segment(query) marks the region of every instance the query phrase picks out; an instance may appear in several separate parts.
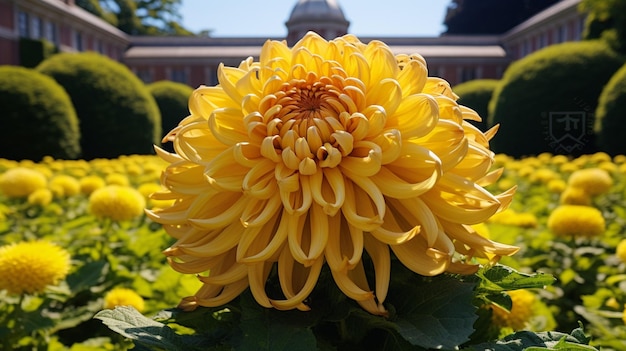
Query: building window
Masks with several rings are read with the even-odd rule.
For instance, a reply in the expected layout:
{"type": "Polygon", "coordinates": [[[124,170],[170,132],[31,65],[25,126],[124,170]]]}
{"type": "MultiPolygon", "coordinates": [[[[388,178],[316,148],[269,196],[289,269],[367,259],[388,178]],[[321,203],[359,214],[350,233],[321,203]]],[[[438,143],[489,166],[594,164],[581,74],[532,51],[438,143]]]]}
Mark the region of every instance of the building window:
{"type": "Polygon", "coordinates": [[[461,70],[460,78],[460,82],[463,82],[472,80],[477,78],[477,73],[475,67],[462,67],[461,70]]]}
{"type": "Polygon", "coordinates": [[[152,72],[150,68],[143,68],[139,69],[134,70],[137,77],[141,79],[144,83],[149,84],[147,83],[152,83],[154,80],[152,72]]]}
{"type": "Polygon", "coordinates": [[[58,44],[58,39],[57,28],[54,22],[46,22],[44,26],[45,27],[44,34],[45,39],[55,44],[58,44]]]}
{"type": "Polygon", "coordinates": [[[529,54],[531,50],[530,49],[530,42],[527,38],[526,40],[524,40],[521,46],[521,53],[520,57],[523,57],[529,54]]]}
{"type": "Polygon", "coordinates": [[[185,69],[183,68],[175,68],[171,70],[170,75],[170,80],[181,83],[188,84],[187,73],[185,69]]]}
{"type": "Polygon", "coordinates": [[[565,24],[563,24],[559,26],[558,31],[558,41],[556,41],[560,43],[568,40],[567,35],[568,35],[567,30],[567,25],[565,24]]]}
{"type": "Polygon", "coordinates": [[[538,49],[540,49],[546,46],[547,46],[547,33],[543,32],[545,33],[541,33],[538,38],[538,49]]]}
{"type": "Polygon", "coordinates": [[[83,51],[84,49],[83,37],[82,33],[78,32],[79,31],[74,31],[74,48],[78,51],[83,51]]]}
{"type": "Polygon", "coordinates": [[[44,29],[43,22],[41,18],[37,16],[33,16],[32,19],[32,33],[31,38],[35,39],[39,39],[44,37],[44,29]]]}
{"type": "Polygon", "coordinates": [[[29,17],[27,13],[20,11],[18,14],[18,28],[19,36],[22,37],[26,38],[30,37],[29,17]]]}

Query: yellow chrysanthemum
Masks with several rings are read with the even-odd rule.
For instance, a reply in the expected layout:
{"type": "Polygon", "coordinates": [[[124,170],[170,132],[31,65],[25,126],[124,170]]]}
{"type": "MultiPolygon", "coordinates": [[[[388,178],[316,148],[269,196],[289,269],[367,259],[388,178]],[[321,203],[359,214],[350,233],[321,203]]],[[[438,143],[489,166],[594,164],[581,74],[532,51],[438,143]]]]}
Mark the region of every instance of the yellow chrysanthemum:
{"type": "Polygon", "coordinates": [[[610,190],[613,183],[613,181],[610,175],[606,170],[598,168],[588,168],[575,171],[570,176],[568,180],[569,186],[583,189],[588,194],[592,196],[604,193],[610,190]]]}
{"type": "Polygon", "coordinates": [[[53,177],[50,181],[49,188],[53,190],[57,196],[62,197],[68,197],[76,195],[80,193],[80,185],[79,181],[75,178],[71,176],[65,175],[60,175],[53,177]]]}
{"type": "Polygon", "coordinates": [[[561,205],[552,211],[548,219],[547,225],[552,232],[560,236],[576,236],[591,237],[601,235],[606,230],[605,220],[601,212],[597,209],[589,206],[571,205],[561,205]]]}
{"type": "Polygon", "coordinates": [[[577,164],[573,162],[570,162],[566,163],[562,163],[564,164],[560,165],[559,170],[561,173],[571,173],[575,171],[580,169],[580,166],[577,164]]]}
{"type": "Polygon", "coordinates": [[[46,206],[51,203],[53,198],[53,194],[51,190],[46,188],[42,188],[34,191],[28,196],[27,200],[29,204],[39,206],[46,206]]]}
{"type": "Polygon", "coordinates": [[[510,203],[513,189],[495,197],[482,187],[496,181],[502,170],[490,172],[494,156],[487,146],[496,129],[483,133],[463,119],[480,119],[474,111],[458,105],[447,81],[427,77],[425,60],[419,55],[393,55],[389,47],[378,40],[364,44],[350,34],[328,42],[311,31],[291,49],[283,42],[267,40],[256,63],[251,57],[236,67],[219,66],[217,86],[197,88],[190,99],[190,115],[164,138],[173,141],[175,154],[158,149],[158,154],[170,164],[161,177],[166,190],[160,198],[176,199],[175,205],[149,214],[178,240],[165,252],[171,265],[180,272],[195,274],[210,271],[208,276],[199,276],[204,285],[194,296],[183,299],[180,308],[224,305],[249,287],[256,301],[264,307],[308,310],[304,302],[316,284],[323,265],[327,263],[338,288],[372,314],[387,314],[383,306],[389,285],[392,253],[407,267],[417,273],[430,276],[446,272],[469,273],[477,271],[471,256],[512,255],[518,248],[489,241],[475,232],[470,225],[483,222],[510,203]],[[268,296],[264,286],[275,265],[283,296],[268,296]],[[365,250],[373,262],[375,282],[373,290],[368,284],[362,259],[365,250]]]}
{"type": "Polygon", "coordinates": [[[618,244],[616,250],[616,254],[619,259],[623,262],[626,263],[626,239],[622,239],[618,244]]]}
{"type": "Polygon", "coordinates": [[[539,168],[541,169],[536,169],[534,172],[529,175],[529,179],[531,182],[535,182],[547,184],[549,181],[560,178],[559,177],[559,175],[554,171],[548,168],[539,168]]]}
{"type": "Polygon", "coordinates": [[[85,176],[79,180],[80,187],[80,191],[84,194],[89,195],[96,190],[102,188],[107,185],[103,178],[93,175],[91,176],[85,176]]]}
{"type": "Polygon", "coordinates": [[[621,154],[613,157],[613,162],[620,165],[624,163],[626,163],[626,155],[621,154]]]}
{"type": "Polygon", "coordinates": [[[562,165],[569,162],[569,158],[567,156],[563,155],[555,155],[551,158],[550,162],[551,164],[556,165],[562,165]]]}
{"type": "Polygon", "coordinates": [[[130,220],[142,214],[146,205],[144,197],[135,189],[128,187],[114,185],[110,185],[96,190],[90,195],[88,207],[89,212],[100,218],[109,218],[116,221],[130,220]]]}
{"type": "Polygon", "coordinates": [[[49,285],[54,285],[66,277],[70,268],[70,256],[68,252],[62,248],[52,243],[45,241],[35,241],[11,244],[0,247],[0,290],[5,289],[10,293],[14,294],[33,293],[42,292],[49,285]]]}
{"type": "Polygon", "coordinates": [[[0,191],[8,197],[15,198],[21,198],[28,197],[33,192],[38,189],[45,188],[47,187],[47,178],[41,173],[32,169],[20,167],[16,167],[8,170],[1,175],[0,176],[0,191]]]}
{"type": "Polygon", "coordinates": [[[105,179],[106,184],[111,185],[125,186],[129,186],[130,182],[128,178],[125,174],[117,173],[111,173],[106,176],[105,179]]]}
{"type": "Polygon", "coordinates": [[[562,192],[560,196],[560,203],[566,205],[576,205],[587,206],[591,205],[591,197],[583,188],[567,186],[562,192]]]}
{"type": "Polygon", "coordinates": [[[532,213],[519,213],[511,209],[506,210],[496,214],[489,219],[489,222],[519,227],[524,228],[535,228],[538,223],[536,216],[532,213]]]}
{"type": "Polygon", "coordinates": [[[133,290],[125,288],[117,287],[111,290],[105,295],[104,300],[104,309],[112,309],[118,306],[130,306],[134,307],[137,311],[142,312],[145,307],[145,303],[143,298],[133,290]]]}
{"type": "Polygon", "coordinates": [[[500,327],[509,327],[516,331],[525,329],[533,316],[533,305],[536,299],[535,294],[527,290],[521,289],[519,290],[507,291],[512,301],[512,307],[510,312],[499,306],[495,305],[494,304],[492,309],[493,313],[492,318],[494,324],[500,327]]]}
{"type": "Polygon", "coordinates": [[[560,194],[558,193],[562,193],[567,187],[567,183],[564,180],[560,179],[552,179],[546,185],[549,192],[560,194]]]}

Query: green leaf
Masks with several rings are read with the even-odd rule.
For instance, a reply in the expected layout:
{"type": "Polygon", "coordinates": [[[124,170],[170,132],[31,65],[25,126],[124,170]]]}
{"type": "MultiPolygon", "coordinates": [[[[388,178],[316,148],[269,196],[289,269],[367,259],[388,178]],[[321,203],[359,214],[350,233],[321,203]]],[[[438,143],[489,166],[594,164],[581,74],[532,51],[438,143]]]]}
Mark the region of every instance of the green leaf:
{"type": "Polygon", "coordinates": [[[519,272],[510,267],[502,265],[497,265],[478,272],[477,275],[482,279],[479,289],[495,291],[501,291],[532,288],[543,288],[554,283],[555,279],[552,275],[542,273],[528,274],[519,272]]]}
{"type": "Polygon", "coordinates": [[[398,331],[410,344],[426,348],[445,349],[454,349],[469,339],[474,330],[473,325],[477,318],[476,308],[472,303],[475,284],[460,281],[451,277],[441,277],[439,278],[425,281],[420,284],[406,284],[402,289],[402,299],[395,298],[391,300],[400,300],[401,303],[395,306],[398,313],[395,321],[398,331]]]}
{"type": "Polygon", "coordinates": [[[89,289],[94,286],[99,284],[109,269],[109,264],[103,260],[90,262],[82,266],[75,272],[68,276],[66,280],[73,294],[89,289]]]}
{"type": "Polygon", "coordinates": [[[117,307],[113,310],[104,310],[97,313],[94,317],[100,320],[112,330],[126,337],[144,344],[146,344],[169,350],[181,350],[177,341],[177,335],[168,327],[161,323],[155,321],[144,316],[135,309],[131,307],[122,306],[117,307]]]}
{"type": "Polygon", "coordinates": [[[462,349],[464,351],[482,351],[486,350],[495,351],[529,351],[552,350],[577,351],[588,351],[593,350],[598,351],[594,347],[587,345],[588,339],[583,333],[581,338],[582,329],[575,329],[571,335],[558,332],[548,332],[536,333],[528,331],[522,331],[509,335],[501,340],[475,345],[462,349]]]}
{"type": "Polygon", "coordinates": [[[260,351],[264,350],[281,351],[297,350],[302,351],[314,351],[318,350],[316,338],[310,327],[315,322],[311,319],[313,311],[304,312],[298,311],[281,311],[264,308],[257,304],[249,293],[241,294],[241,320],[239,325],[241,334],[235,349],[239,351],[260,351]]]}

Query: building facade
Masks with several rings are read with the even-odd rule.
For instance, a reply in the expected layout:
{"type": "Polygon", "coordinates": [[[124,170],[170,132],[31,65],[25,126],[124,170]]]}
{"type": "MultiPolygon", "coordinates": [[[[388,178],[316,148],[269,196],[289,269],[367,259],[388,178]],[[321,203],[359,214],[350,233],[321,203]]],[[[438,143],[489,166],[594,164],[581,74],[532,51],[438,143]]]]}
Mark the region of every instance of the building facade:
{"type": "MultiPolygon", "coordinates": [[[[250,37],[229,38],[209,37],[151,37],[129,36],[75,5],[72,0],[0,0],[0,64],[19,64],[19,42],[20,38],[45,39],[54,44],[62,51],[97,51],[125,64],[146,83],[162,80],[172,80],[196,87],[202,84],[212,85],[217,83],[216,69],[221,63],[235,67],[244,59],[251,56],[256,58],[264,42],[269,39],[285,40],[291,45],[311,29],[328,39],[348,33],[350,24],[336,0],[299,0],[292,10],[289,18],[285,23],[288,33],[286,38],[250,37]]],[[[568,41],[581,40],[585,16],[577,11],[580,0],[562,0],[501,35],[442,35],[438,37],[359,37],[364,43],[377,38],[387,43],[395,54],[419,53],[427,59],[429,75],[442,77],[454,85],[468,80],[486,78],[499,79],[510,63],[548,45],[568,41]]]]}

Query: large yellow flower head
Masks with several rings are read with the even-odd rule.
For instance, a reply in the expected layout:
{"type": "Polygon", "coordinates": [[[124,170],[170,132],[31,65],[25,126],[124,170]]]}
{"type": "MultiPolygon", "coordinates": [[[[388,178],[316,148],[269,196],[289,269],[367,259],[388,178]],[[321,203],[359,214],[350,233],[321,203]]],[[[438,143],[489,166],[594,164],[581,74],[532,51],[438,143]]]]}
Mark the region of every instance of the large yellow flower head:
{"type": "Polygon", "coordinates": [[[339,288],[373,314],[386,314],[383,304],[389,286],[392,254],[415,273],[431,276],[444,272],[473,273],[477,268],[471,258],[514,254],[517,248],[490,241],[475,232],[470,225],[483,222],[510,202],[514,189],[495,197],[483,188],[500,177],[501,170],[490,172],[495,157],[487,145],[495,130],[484,134],[463,119],[480,119],[474,111],[458,105],[448,83],[438,78],[428,78],[424,59],[418,55],[394,55],[388,46],[378,40],[365,44],[350,34],[327,42],[312,31],[290,49],[284,42],[266,41],[257,63],[251,57],[236,67],[219,66],[217,86],[197,88],[190,99],[190,115],[164,139],[174,141],[175,154],[158,149],[159,156],[170,163],[161,177],[166,190],[156,198],[177,200],[173,206],[148,214],[178,240],[165,252],[171,265],[181,273],[211,273],[199,276],[204,285],[195,295],[184,299],[180,306],[185,309],[226,304],[248,287],[259,304],[268,308],[308,310],[305,300],[313,290],[325,262],[339,288]],[[275,265],[283,296],[268,296],[264,285],[275,265]],[[370,288],[362,258],[365,250],[373,262],[375,281],[370,288]]]}
{"type": "Polygon", "coordinates": [[[110,185],[94,190],[89,197],[88,209],[90,213],[99,218],[109,218],[115,221],[121,221],[130,220],[141,215],[143,213],[146,203],[143,195],[133,188],[115,185],[110,185]]]}
{"type": "Polygon", "coordinates": [[[547,222],[548,227],[555,235],[562,236],[591,237],[600,235],[604,233],[606,229],[605,219],[600,211],[593,207],[577,205],[561,205],[552,211],[547,222]]]}
{"type": "Polygon", "coordinates": [[[0,290],[5,289],[11,294],[35,293],[44,291],[48,285],[54,285],[66,277],[70,268],[70,256],[68,252],[62,248],[52,243],[45,241],[36,241],[32,242],[23,242],[11,244],[0,247],[0,290]]]}
{"type": "Polygon", "coordinates": [[[21,167],[17,167],[8,170],[1,175],[0,176],[0,191],[8,197],[15,198],[24,198],[29,196],[33,192],[38,189],[45,188],[47,187],[47,180],[44,174],[32,169],[21,167]]]}

